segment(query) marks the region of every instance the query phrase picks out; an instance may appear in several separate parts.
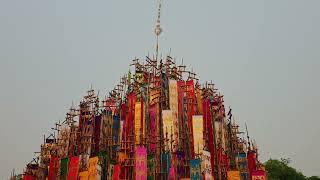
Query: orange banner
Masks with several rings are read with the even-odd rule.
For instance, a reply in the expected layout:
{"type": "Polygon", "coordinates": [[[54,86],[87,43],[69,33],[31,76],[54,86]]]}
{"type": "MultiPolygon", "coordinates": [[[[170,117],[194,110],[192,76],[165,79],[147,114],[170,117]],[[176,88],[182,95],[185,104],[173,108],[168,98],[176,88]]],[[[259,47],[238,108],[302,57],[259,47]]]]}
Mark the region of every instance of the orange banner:
{"type": "Polygon", "coordinates": [[[227,172],[228,180],[240,180],[240,172],[238,171],[229,171],[227,172]]]}
{"type": "Polygon", "coordinates": [[[82,171],[84,172],[80,172],[79,175],[79,180],[88,180],[89,175],[88,171],[82,171]]]}
{"type": "Polygon", "coordinates": [[[93,157],[89,159],[89,166],[88,170],[89,176],[89,180],[94,180],[98,179],[99,176],[97,167],[98,165],[98,161],[99,161],[98,157],[93,157]]]}

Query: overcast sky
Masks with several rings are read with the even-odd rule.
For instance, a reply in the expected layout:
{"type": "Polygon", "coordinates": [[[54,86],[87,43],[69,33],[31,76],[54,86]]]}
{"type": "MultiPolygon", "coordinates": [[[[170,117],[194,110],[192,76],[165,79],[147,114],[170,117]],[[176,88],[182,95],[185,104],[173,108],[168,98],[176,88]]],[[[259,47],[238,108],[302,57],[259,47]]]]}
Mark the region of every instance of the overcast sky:
{"type": "MultiPolygon", "coordinates": [[[[212,80],[224,95],[227,106],[231,106],[240,125],[248,124],[250,136],[255,139],[260,149],[260,159],[264,161],[270,158],[288,157],[292,159],[292,165],[307,175],[320,175],[320,135],[320,119],[318,115],[320,104],[320,86],[319,79],[320,57],[319,53],[320,41],[320,0],[240,0],[227,1],[205,0],[200,1],[172,0],[164,0],[161,23],[164,31],[160,39],[161,52],[165,55],[171,50],[171,54],[179,63],[183,57],[185,63],[196,71],[202,82],[212,80]]],[[[101,1],[67,0],[30,0],[26,1],[10,0],[0,0],[0,125],[0,179],[10,176],[10,172],[14,167],[18,172],[32,159],[34,151],[38,151],[44,133],[48,133],[55,122],[63,119],[70,105],[79,101],[91,84],[103,94],[111,90],[122,75],[127,72],[132,59],[136,57],[144,59],[145,55],[154,53],[155,39],[153,32],[155,21],[157,5],[155,0],[138,0],[130,1],[108,0],[101,1]]]]}

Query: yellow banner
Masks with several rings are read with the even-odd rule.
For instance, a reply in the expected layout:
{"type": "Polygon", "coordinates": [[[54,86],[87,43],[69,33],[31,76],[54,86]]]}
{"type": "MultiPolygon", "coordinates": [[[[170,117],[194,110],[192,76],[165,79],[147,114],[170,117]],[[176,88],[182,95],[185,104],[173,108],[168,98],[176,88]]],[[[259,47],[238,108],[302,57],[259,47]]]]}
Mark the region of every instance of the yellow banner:
{"type": "Polygon", "coordinates": [[[228,180],[240,180],[240,172],[238,171],[229,171],[227,172],[228,180]]]}
{"type": "Polygon", "coordinates": [[[140,144],[141,127],[141,102],[136,102],[135,107],[135,115],[134,119],[135,123],[135,144],[140,144]]]}
{"type": "Polygon", "coordinates": [[[172,118],[173,114],[171,110],[162,110],[163,126],[163,134],[164,138],[166,138],[170,141],[165,141],[166,149],[167,150],[171,150],[171,142],[170,138],[172,133],[173,135],[173,119],[172,121],[173,117],[172,118]]]}
{"type": "Polygon", "coordinates": [[[174,142],[173,144],[173,148],[174,152],[178,147],[179,139],[179,132],[178,115],[178,96],[177,81],[175,80],[169,80],[169,98],[170,110],[171,110],[173,114],[172,113],[173,129],[173,138],[174,142]]]}
{"type": "Polygon", "coordinates": [[[203,142],[203,116],[201,115],[194,115],[193,117],[192,115],[193,130],[194,146],[194,150],[196,154],[201,154],[203,150],[204,145],[203,142]]]}
{"type": "Polygon", "coordinates": [[[97,179],[99,175],[98,174],[97,165],[98,167],[98,161],[99,161],[98,157],[93,157],[89,159],[89,170],[88,168],[89,176],[89,180],[95,180],[97,179]]]}

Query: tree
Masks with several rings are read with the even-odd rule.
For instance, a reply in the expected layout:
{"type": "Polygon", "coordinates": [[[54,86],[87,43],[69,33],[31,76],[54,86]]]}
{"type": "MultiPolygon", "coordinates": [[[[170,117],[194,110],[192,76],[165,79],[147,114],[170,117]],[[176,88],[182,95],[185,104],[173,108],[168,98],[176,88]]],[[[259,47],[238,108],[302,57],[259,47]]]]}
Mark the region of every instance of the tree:
{"type": "Polygon", "coordinates": [[[305,180],[307,179],[302,173],[297,171],[297,170],[289,166],[289,164],[291,160],[289,159],[281,158],[280,162],[279,160],[270,159],[265,163],[265,167],[268,173],[268,180],[305,180]]]}

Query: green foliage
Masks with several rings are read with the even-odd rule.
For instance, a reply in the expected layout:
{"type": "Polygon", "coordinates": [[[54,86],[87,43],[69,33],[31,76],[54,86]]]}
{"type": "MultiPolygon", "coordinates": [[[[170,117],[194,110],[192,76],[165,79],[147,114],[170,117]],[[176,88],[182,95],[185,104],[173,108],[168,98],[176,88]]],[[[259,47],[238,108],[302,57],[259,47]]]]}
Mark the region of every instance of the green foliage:
{"type": "Polygon", "coordinates": [[[312,176],[308,178],[306,179],[308,180],[320,180],[320,177],[316,176],[312,176]]]}
{"type": "Polygon", "coordinates": [[[289,164],[291,161],[290,159],[286,158],[281,158],[281,160],[270,159],[265,163],[265,167],[268,173],[268,180],[320,180],[320,178],[316,176],[308,177],[310,178],[305,177],[302,173],[293,168],[289,166],[289,164]]]}

